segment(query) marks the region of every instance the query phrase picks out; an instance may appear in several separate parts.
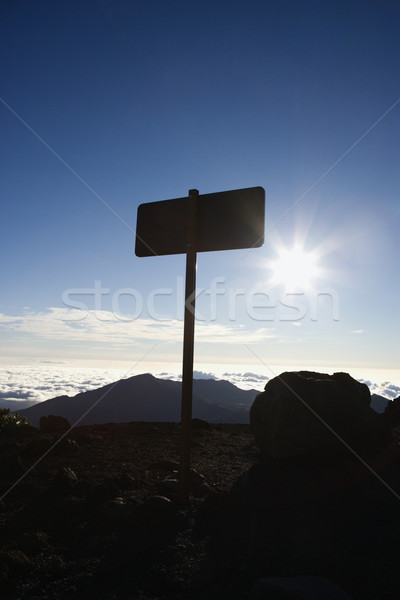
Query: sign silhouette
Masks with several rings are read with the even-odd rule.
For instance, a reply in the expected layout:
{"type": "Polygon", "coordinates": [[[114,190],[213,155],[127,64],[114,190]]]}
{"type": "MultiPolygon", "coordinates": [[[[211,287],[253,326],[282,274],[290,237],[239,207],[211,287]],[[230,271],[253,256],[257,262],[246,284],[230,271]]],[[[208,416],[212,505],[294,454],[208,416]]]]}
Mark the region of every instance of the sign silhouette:
{"type": "MultiPolygon", "coordinates": [[[[249,188],[202,195],[197,196],[195,222],[196,251],[199,252],[249,248],[263,246],[265,191],[260,187],[249,188]]],[[[136,245],[135,251],[137,256],[141,257],[159,255],[181,254],[187,252],[190,205],[187,197],[143,204],[138,207],[136,245]]]]}
{"type": "Polygon", "coordinates": [[[262,246],[264,241],[265,192],[262,186],[202,195],[195,189],[189,191],[189,197],[143,204],[138,207],[135,253],[141,257],[186,253],[186,274],[182,382],[181,426],[181,444],[179,482],[179,499],[182,504],[189,503],[193,369],[195,317],[195,297],[197,252],[237,249],[262,246]]]}

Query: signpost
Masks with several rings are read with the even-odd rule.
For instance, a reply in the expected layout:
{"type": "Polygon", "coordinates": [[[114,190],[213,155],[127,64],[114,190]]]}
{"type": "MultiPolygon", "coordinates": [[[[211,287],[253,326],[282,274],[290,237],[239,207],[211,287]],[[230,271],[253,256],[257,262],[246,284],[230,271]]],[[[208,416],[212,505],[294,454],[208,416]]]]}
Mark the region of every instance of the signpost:
{"type": "Polygon", "coordinates": [[[197,252],[237,249],[262,246],[264,241],[265,190],[261,187],[248,188],[202,195],[196,190],[189,190],[189,197],[143,204],[138,207],[135,254],[140,257],[186,253],[186,274],[182,382],[181,430],[180,480],[179,497],[181,503],[188,503],[189,495],[192,403],[196,274],[197,252]]]}

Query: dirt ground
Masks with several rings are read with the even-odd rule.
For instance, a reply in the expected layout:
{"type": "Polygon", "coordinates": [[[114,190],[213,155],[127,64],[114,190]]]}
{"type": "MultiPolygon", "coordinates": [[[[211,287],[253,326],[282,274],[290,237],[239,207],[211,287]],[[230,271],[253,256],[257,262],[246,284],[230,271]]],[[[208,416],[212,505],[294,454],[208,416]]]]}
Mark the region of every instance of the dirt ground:
{"type": "Polygon", "coordinates": [[[398,441],[377,456],[364,458],[372,470],[352,458],[339,462],[314,459],[314,463],[261,463],[249,425],[210,425],[197,421],[193,432],[190,504],[183,506],[177,502],[180,425],[172,423],[141,423],[113,424],[75,428],[63,439],[36,431],[1,440],[0,495],[6,494],[0,504],[0,597],[6,599],[61,599],[80,598],[148,600],[248,599],[256,578],[271,576],[288,577],[302,575],[322,576],[340,586],[354,600],[398,600],[400,596],[399,544],[400,472],[398,441]]]}

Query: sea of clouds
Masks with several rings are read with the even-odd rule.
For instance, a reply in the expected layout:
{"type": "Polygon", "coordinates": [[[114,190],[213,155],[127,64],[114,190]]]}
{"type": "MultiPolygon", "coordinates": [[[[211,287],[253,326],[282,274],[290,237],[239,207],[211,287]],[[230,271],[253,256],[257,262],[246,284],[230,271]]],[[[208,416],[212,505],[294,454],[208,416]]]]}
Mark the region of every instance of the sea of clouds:
{"type": "MultiPolygon", "coordinates": [[[[58,396],[64,395],[73,396],[81,392],[97,388],[120,379],[136,375],[140,372],[127,372],[122,369],[112,369],[64,367],[49,365],[50,366],[30,367],[8,366],[0,367],[0,406],[7,406],[9,401],[37,403],[58,396]]],[[[224,379],[243,389],[252,389],[262,391],[269,378],[264,374],[247,371],[239,372],[220,370],[208,371],[194,371],[194,378],[205,378],[224,379]]],[[[377,394],[391,400],[400,396],[400,386],[387,381],[378,383],[365,379],[359,380],[368,385],[372,394],[377,394]]],[[[176,371],[158,371],[154,368],[151,373],[157,377],[168,379],[181,380],[181,375],[176,371]]]]}
{"type": "Polygon", "coordinates": [[[124,374],[122,370],[109,369],[50,367],[20,367],[11,366],[7,367],[0,367],[0,407],[4,402],[15,401],[25,401],[36,403],[58,396],[64,395],[73,396],[81,392],[97,388],[120,379],[124,374]]]}

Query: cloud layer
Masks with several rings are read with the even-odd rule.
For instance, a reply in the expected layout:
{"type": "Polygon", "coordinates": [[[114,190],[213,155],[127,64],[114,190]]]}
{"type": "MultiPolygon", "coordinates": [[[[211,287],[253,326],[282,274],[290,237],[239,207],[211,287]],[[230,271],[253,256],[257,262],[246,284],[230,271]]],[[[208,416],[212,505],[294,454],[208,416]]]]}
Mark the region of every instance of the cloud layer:
{"type": "MultiPolygon", "coordinates": [[[[23,401],[38,402],[58,396],[65,395],[73,396],[80,392],[97,388],[127,376],[131,376],[142,372],[139,365],[137,370],[128,373],[120,369],[78,368],[46,365],[38,367],[0,367],[0,407],[2,401],[23,401]]],[[[206,379],[211,378],[224,379],[243,389],[253,389],[262,391],[269,378],[264,375],[253,372],[235,372],[231,371],[217,372],[194,371],[194,377],[198,379],[206,379]]],[[[365,380],[359,380],[368,385],[371,392],[392,400],[400,395],[400,386],[387,382],[380,384],[365,380]]],[[[179,380],[181,376],[179,372],[159,371],[154,370],[153,373],[156,377],[179,380]]]]}
{"type": "Polygon", "coordinates": [[[2,367],[0,371],[0,406],[2,400],[13,401],[20,401],[25,400],[33,402],[40,402],[61,395],[73,396],[80,392],[100,387],[116,380],[123,376],[122,370],[102,369],[50,367],[2,367]]]}

